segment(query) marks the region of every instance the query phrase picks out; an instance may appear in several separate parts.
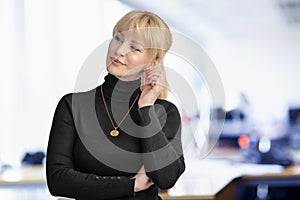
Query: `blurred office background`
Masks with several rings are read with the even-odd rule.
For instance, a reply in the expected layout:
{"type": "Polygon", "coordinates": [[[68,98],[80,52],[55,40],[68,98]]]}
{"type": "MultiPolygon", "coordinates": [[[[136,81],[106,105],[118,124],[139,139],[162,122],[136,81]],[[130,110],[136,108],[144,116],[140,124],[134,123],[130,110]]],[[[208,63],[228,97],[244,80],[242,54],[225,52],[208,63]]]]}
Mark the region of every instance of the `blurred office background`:
{"type": "MultiPolygon", "coordinates": [[[[300,138],[300,129],[298,129],[300,121],[300,94],[299,90],[300,82],[300,0],[246,0],[242,1],[234,0],[155,0],[149,1],[127,0],[106,0],[102,1],[94,0],[83,1],[59,0],[0,0],[0,90],[1,94],[0,103],[0,163],[19,166],[26,152],[46,151],[46,148],[54,110],[58,101],[64,94],[73,92],[76,79],[80,69],[86,58],[100,45],[111,37],[113,27],[119,18],[132,9],[137,9],[153,11],[163,18],[169,24],[171,29],[177,31],[190,38],[205,50],[213,62],[221,78],[224,87],[226,102],[220,109],[228,114],[224,126],[224,138],[234,136],[237,143],[240,135],[245,134],[248,138],[237,144],[237,148],[242,148],[245,140],[247,145],[247,140],[254,134],[256,139],[265,138],[269,140],[275,140],[281,138],[292,138],[295,143],[287,142],[293,149],[299,148],[300,138]],[[243,122],[247,119],[247,125],[243,122]]],[[[197,109],[185,116],[186,123],[200,116],[197,109]]],[[[194,87],[200,91],[203,86],[195,83],[194,87]]],[[[169,60],[169,65],[176,64],[169,60]]],[[[224,144],[230,146],[231,142],[224,144]]]]}

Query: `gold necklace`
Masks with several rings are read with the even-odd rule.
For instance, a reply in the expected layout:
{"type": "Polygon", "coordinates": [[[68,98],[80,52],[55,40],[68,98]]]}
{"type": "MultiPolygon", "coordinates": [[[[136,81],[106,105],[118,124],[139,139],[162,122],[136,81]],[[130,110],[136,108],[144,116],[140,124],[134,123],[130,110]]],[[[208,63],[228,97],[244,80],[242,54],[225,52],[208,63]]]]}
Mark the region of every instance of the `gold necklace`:
{"type": "Polygon", "coordinates": [[[101,86],[101,90],[102,98],[106,111],[111,123],[114,128],[115,129],[110,131],[110,135],[113,137],[115,137],[119,135],[119,131],[117,130],[121,124],[125,119],[126,117],[129,113],[139,96],[138,94],[137,96],[127,112],[125,114],[122,119],[116,127],[115,125],[108,110],[108,107],[107,107],[103,92],[102,85],[101,86]]]}

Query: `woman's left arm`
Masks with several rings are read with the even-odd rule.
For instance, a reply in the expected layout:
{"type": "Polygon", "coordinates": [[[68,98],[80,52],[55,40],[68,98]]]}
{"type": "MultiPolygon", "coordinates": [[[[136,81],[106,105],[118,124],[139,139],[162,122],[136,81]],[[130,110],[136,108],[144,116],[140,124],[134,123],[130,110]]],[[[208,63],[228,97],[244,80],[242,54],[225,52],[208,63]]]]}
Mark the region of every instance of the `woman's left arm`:
{"type": "Polygon", "coordinates": [[[143,162],[145,167],[146,173],[159,188],[164,189],[168,189],[172,187],[185,169],[185,165],[182,148],[181,137],[181,120],[180,115],[176,106],[168,101],[158,100],[157,103],[152,106],[145,106],[140,108],[139,111],[141,119],[141,126],[142,142],[141,146],[143,154],[143,162]]]}

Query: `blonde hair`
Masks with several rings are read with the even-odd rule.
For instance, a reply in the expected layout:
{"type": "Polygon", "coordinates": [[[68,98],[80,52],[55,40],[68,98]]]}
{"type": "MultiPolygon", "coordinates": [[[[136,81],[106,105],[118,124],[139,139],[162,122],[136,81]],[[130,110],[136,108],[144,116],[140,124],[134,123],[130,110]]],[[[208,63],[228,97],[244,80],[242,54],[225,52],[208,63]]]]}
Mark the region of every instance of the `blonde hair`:
{"type": "MultiPolygon", "coordinates": [[[[119,20],[116,24],[113,30],[113,36],[118,32],[122,32],[132,30],[136,30],[138,34],[142,35],[146,40],[146,41],[150,43],[146,45],[152,50],[150,51],[152,55],[151,55],[153,59],[158,61],[161,66],[163,71],[165,71],[163,64],[163,62],[165,55],[170,48],[172,44],[172,35],[168,26],[160,17],[153,13],[146,11],[135,10],[128,13],[119,20]]],[[[166,99],[167,95],[167,80],[165,86],[162,92],[158,98],[162,99],[166,99]]],[[[144,81],[142,76],[141,90],[143,89],[144,81]]]]}

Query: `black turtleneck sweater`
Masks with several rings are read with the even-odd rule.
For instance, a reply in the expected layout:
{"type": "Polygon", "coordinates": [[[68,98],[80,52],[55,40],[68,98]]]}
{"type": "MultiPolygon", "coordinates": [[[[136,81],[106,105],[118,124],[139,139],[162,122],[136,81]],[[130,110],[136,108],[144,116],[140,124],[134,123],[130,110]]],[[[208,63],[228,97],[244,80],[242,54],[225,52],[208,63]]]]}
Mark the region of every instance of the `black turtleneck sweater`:
{"type": "Polygon", "coordinates": [[[175,105],[165,100],[156,100],[155,105],[138,108],[137,100],[125,119],[118,128],[119,136],[115,137],[110,136],[110,132],[113,128],[106,111],[102,97],[101,88],[102,87],[104,98],[115,124],[119,124],[129,108],[140,93],[140,80],[132,81],[122,81],[108,73],[103,84],[92,90],[85,92],[68,94],[62,97],[57,106],[54,115],[49,138],[46,161],[46,171],[48,187],[52,195],[75,198],[78,200],[103,199],[159,199],[158,190],[171,188],[184,171],[185,167],[181,143],[181,122],[179,113],[175,105]],[[151,178],[154,184],[146,190],[134,193],[134,181],[133,177],[138,171],[144,164],[147,176],[151,178]]]}

